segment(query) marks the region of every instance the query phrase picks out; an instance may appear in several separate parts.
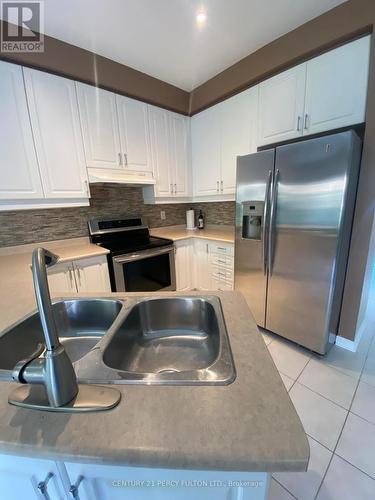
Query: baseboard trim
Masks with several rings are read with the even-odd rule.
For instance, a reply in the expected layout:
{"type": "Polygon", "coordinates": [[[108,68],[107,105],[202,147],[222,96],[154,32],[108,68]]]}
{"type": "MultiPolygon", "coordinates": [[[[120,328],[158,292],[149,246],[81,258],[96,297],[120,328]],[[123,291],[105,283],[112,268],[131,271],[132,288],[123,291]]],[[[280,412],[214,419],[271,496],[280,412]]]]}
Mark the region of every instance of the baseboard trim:
{"type": "Polygon", "coordinates": [[[340,347],[344,349],[348,350],[352,352],[356,352],[361,339],[365,329],[365,321],[362,321],[361,325],[357,331],[354,342],[352,341],[343,337],[339,336],[336,337],[336,341],[335,344],[340,347]]]}

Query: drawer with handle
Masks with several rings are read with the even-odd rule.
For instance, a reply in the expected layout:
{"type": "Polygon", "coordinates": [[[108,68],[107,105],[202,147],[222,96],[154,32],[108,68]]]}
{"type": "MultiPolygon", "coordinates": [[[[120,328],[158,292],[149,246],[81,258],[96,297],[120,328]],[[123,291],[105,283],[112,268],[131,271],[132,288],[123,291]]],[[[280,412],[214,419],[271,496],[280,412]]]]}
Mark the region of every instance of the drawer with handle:
{"type": "Polygon", "coordinates": [[[209,243],[209,252],[211,253],[224,255],[233,256],[234,254],[234,245],[221,243],[217,242],[219,243],[209,243]]]}

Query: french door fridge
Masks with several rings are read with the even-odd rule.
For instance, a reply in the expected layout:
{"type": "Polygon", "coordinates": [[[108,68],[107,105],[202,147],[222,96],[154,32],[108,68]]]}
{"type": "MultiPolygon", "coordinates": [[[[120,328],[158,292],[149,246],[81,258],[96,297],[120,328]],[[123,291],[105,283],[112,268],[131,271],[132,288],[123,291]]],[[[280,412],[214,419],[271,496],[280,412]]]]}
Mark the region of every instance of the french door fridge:
{"type": "Polygon", "coordinates": [[[337,335],[355,202],[361,151],[361,141],[353,130],[285,145],[237,158],[235,263],[235,288],[244,294],[259,326],[267,329],[321,354],[325,353],[337,335]]]}

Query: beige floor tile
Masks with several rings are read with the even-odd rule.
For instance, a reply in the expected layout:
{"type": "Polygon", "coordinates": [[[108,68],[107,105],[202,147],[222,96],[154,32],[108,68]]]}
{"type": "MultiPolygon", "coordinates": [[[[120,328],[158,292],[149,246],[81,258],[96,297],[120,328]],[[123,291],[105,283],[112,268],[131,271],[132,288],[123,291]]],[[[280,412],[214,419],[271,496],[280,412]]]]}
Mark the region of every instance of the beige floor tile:
{"type": "Polygon", "coordinates": [[[295,498],[288,492],[279,484],[273,479],[272,478],[269,494],[268,500],[292,500],[295,498]]]}
{"type": "Polygon", "coordinates": [[[350,411],[374,424],[375,424],[375,387],[361,381],[357,389],[356,394],[350,411]]]}
{"type": "Polygon", "coordinates": [[[312,390],[316,392],[347,409],[350,407],[357,384],[357,379],[349,376],[338,370],[312,359],[307,365],[298,379],[298,382],[308,387],[312,390]]]}
{"type": "Polygon", "coordinates": [[[364,474],[360,471],[343,460],[339,457],[335,455],[333,458],[316,500],[374,500],[375,496],[375,481],[364,474]]]}
{"type": "Polygon", "coordinates": [[[294,382],[294,380],[286,375],[280,372],[280,375],[287,390],[288,392],[292,386],[294,382]]]}
{"type": "Polygon", "coordinates": [[[358,380],[359,378],[366,359],[366,353],[362,352],[357,352],[355,353],[334,345],[331,349],[326,355],[321,357],[314,354],[314,359],[323,365],[330,366],[358,380]]]}
{"type": "Polygon", "coordinates": [[[374,334],[374,324],[375,318],[371,318],[371,324],[368,325],[364,330],[364,332],[357,348],[358,353],[359,352],[363,352],[367,353],[371,345],[374,334]]]}
{"type": "Polygon", "coordinates": [[[336,449],[336,454],[342,457],[350,463],[375,479],[375,425],[374,425],[351,413],[350,412],[336,449]]]}
{"type": "Polygon", "coordinates": [[[365,382],[375,387],[375,342],[373,341],[370,349],[368,355],[366,362],[364,366],[363,373],[361,377],[361,381],[365,382]]]}
{"type": "Polygon", "coordinates": [[[274,474],[275,479],[280,483],[299,500],[314,500],[327,468],[332,455],[332,453],[316,441],[308,437],[310,446],[310,458],[308,472],[280,473],[274,474]]]}
{"type": "Polygon", "coordinates": [[[333,451],[339,437],[348,412],[334,403],[296,382],[293,386],[289,393],[306,432],[310,436],[326,447],[333,451]]]}
{"type": "Polygon", "coordinates": [[[296,380],[311,357],[309,353],[304,351],[303,349],[288,342],[279,340],[274,340],[268,347],[270,353],[279,371],[293,379],[296,380]]]}

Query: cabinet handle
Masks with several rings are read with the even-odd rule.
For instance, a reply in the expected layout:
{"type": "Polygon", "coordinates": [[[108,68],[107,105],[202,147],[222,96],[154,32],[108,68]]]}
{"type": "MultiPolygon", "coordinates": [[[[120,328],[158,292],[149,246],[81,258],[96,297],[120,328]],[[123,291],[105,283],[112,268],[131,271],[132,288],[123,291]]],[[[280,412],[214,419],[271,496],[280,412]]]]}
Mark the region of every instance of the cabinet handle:
{"type": "Polygon", "coordinates": [[[73,273],[72,268],[69,268],[68,273],[69,271],[69,275],[71,287],[72,289],[74,288],[73,283],[73,273]]]}
{"type": "Polygon", "coordinates": [[[221,180],[221,191],[223,194],[223,180],[221,180]]]}
{"type": "Polygon", "coordinates": [[[122,166],[122,157],[121,153],[118,153],[118,156],[119,166],[122,166]]]}
{"type": "Polygon", "coordinates": [[[173,194],[173,185],[171,182],[170,187],[170,193],[173,194]]]}
{"type": "Polygon", "coordinates": [[[174,184],[174,193],[177,194],[177,184],[174,184]]]}
{"type": "Polygon", "coordinates": [[[87,197],[91,198],[90,197],[89,183],[88,180],[86,180],[84,181],[86,190],[87,197]]]}
{"type": "Polygon", "coordinates": [[[49,472],[46,477],[44,481],[40,481],[37,486],[37,487],[41,494],[46,500],[50,500],[50,496],[47,490],[48,487],[48,483],[50,480],[54,475],[52,472],[49,472]]]}
{"type": "Polygon", "coordinates": [[[301,116],[299,114],[297,121],[297,131],[300,131],[301,120],[301,116]]]}
{"type": "Polygon", "coordinates": [[[209,253],[208,248],[208,244],[206,244],[206,253],[208,254],[209,253]]]}
{"type": "Polygon", "coordinates": [[[78,267],[76,268],[77,272],[78,280],[80,288],[82,286],[81,279],[80,268],[78,267]]]}
{"type": "Polygon", "coordinates": [[[308,115],[306,112],[304,119],[304,129],[307,130],[308,128],[308,115]]]}
{"type": "Polygon", "coordinates": [[[78,500],[79,500],[79,487],[81,483],[84,479],[84,477],[85,476],[81,475],[80,476],[79,475],[75,484],[71,485],[69,491],[72,496],[73,499],[78,500]]]}
{"type": "Polygon", "coordinates": [[[218,194],[219,192],[219,181],[217,181],[217,189],[216,190],[218,194]]]}
{"type": "Polygon", "coordinates": [[[127,166],[128,166],[128,162],[127,153],[124,153],[124,165],[127,166]]]}

